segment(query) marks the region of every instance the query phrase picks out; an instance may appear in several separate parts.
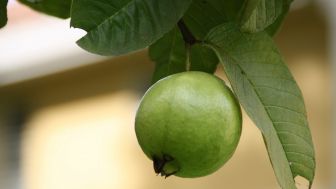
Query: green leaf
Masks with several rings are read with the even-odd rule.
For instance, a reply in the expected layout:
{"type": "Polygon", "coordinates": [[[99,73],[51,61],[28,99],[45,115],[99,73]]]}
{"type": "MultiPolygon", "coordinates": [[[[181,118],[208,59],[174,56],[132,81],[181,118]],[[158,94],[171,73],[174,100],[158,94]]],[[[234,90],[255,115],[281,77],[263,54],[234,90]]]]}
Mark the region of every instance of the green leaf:
{"type": "Polygon", "coordinates": [[[265,30],[270,36],[274,36],[280,28],[285,18],[289,11],[290,6],[292,2],[292,0],[287,0],[283,3],[283,7],[281,15],[276,19],[274,23],[267,27],[265,30]]]}
{"type": "Polygon", "coordinates": [[[37,11],[45,13],[49,15],[61,18],[68,18],[70,15],[71,0],[20,0],[18,1],[24,4],[37,11]]]}
{"type": "Polygon", "coordinates": [[[187,53],[183,39],[181,33],[176,26],[173,30],[166,34],[164,36],[149,47],[149,55],[152,60],[156,63],[155,70],[153,76],[153,83],[169,75],[181,72],[186,71],[187,63],[187,53]]]}
{"type": "Polygon", "coordinates": [[[182,16],[189,6],[192,0],[130,0],[127,4],[123,4],[127,1],[112,0],[73,0],[72,17],[71,26],[82,28],[88,32],[84,37],[77,41],[77,44],[84,49],[90,52],[103,55],[119,55],[147,47],[163,36],[163,35],[171,30],[182,16]],[[93,19],[99,20],[99,22],[92,24],[94,21],[84,21],[93,19]],[[94,15],[94,19],[90,17],[94,15]],[[106,6],[104,9],[100,8],[106,6]]]}
{"type": "Polygon", "coordinates": [[[282,188],[289,189],[296,188],[293,178],[299,175],[309,180],[311,186],[314,177],[315,169],[315,160],[314,151],[311,134],[308,125],[305,107],[301,92],[287,67],[284,63],[279,53],[270,36],[264,32],[252,34],[244,33],[239,31],[239,27],[234,24],[226,24],[212,30],[208,35],[206,40],[209,44],[216,52],[223,66],[233,88],[240,102],[248,114],[262,132],[272,165],[279,183],[282,188]]]}
{"type": "Polygon", "coordinates": [[[0,28],[1,28],[7,24],[7,2],[9,1],[5,0],[0,0],[0,28]]]}
{"type": "Polygon", "coordinates": [[[219,61],[216,55],[213,50],[207,47],[200,44],[196,44],[192,46],[190,50],[190,60],[189,58],[190,64],[190,70],[193,71],[201,71],[209,73],[214,73],[217,67],[217,65],[219,61]]]}
{"type": "Polygon", "coordinates": [[[278,17],[282,14],[283,4],[283,0],[246,0],[244,5],[242,9],[241,22],[241,30],[245,32],[253,33],[261,31],[268,27],[270,25],[274,23],[278,17]]]}
{"type": "Polygon", "coordinates": [[[88,0],[73,0],[73,2],[71,10],[71,20],[70,25],[76,28],[80,28],[86,30],[84,31],[89,31],[93,29],[110,17],[116,13],[122,8],[128,4],[131,0],[105,0],[107,1],[99,0],[94,0],[96,1],[88,0]]]}
{"type": "Polygon", "coordinates": [[[242,5],[244,0],[194,0],[190,6],[183,19],[188,27],[192,32],[197,39],[203,39],[206,34],[213,28],[217,26],[226,22],[235,20],[242,5]]]}

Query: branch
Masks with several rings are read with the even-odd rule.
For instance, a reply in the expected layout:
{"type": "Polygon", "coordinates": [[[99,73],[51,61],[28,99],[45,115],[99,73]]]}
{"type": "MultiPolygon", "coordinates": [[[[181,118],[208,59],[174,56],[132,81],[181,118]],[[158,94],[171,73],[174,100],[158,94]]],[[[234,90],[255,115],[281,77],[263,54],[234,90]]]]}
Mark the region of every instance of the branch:
{"type": "Polygon", "coordinates": [[[179,29],[181,32],[184,40],[187,44],[192,45],[198,42],[199,42],[201,41],[197,40],[191,32],[182,19],[180,19],[177,24],[179,29]]]}

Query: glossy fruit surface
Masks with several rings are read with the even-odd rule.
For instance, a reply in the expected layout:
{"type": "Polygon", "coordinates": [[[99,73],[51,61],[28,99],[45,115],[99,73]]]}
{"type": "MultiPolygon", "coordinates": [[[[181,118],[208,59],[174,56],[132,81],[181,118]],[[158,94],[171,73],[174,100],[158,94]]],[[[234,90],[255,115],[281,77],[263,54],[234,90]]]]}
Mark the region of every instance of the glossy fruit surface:
{"type": "Polygon", "coordinates": [[[155,172],[164,176],[176,175],[182,177],[198,177],[208,175],[219,169],[233,154],[238,144],[241,133],[242,120],[240,107],[234,95],[221,79],[209,74],[201,72],[184,72],[169,76],[157,82],[147,91],[142,100],[136,115],[135,124],[135,129],[137,138],[140,145],[145,154],[153,161],[155,172]]]}

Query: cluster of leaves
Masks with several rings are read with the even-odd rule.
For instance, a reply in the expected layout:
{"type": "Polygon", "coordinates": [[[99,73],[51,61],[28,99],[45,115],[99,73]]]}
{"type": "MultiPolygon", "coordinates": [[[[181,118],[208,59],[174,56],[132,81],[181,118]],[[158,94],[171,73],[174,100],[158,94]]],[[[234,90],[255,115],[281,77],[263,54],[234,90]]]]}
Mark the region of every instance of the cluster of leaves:
{"type": "MultiPolygon", "coordinates": [[[[286,189],[296,188],[294,178],[299,175],[307,179],[311,186],[314,178],[315,166],[315,157],[311,134],[308,125],[306,112],[301,92],[281,56],[271,37],[276,33],[289,9],[292,0],[146,0],[71,0],[19,0],[23,3],[38,11],[62,18],[71,17],[71,26],[85,30],[87,34],[77,41],[77,45],[90,52],[103,55],[120,55],[144,48],[149,46],[149,55],[156,65],[153,77],[153,82],[168,75],[189,70],[195,70],[213,73],[219,63],[223,66],[233,89],[243,107],[262,133],[276,177],[280,186],[286,189]]],[[[6,13],[7,0],[0,0],[0,25],[4,26],[7,20],[6,13]]]]}

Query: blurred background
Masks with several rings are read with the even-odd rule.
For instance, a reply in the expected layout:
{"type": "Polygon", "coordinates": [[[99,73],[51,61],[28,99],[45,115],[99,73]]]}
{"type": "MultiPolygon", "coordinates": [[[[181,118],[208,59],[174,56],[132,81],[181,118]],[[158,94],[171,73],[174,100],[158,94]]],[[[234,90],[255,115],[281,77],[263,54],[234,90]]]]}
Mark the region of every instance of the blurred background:
{"type": "MultiPolygon", "coordinates": [[[[215,189],[223,188],[246,189],[279,189],[259,131],[245,114],[242,136],[236,152],[229,162],[213,175],[194,179],[181,179],[174,176],[164,179],[154,174],[151,161],[145,157],[137,143],[134,131],[134,116],[141,97],[150,84],[153,63],[149,60],[146,50],[119,57],[103,57],[89,54],[77,47],[75,41],[85,33],[69,27],[69,20],[61,20],[37,13],[11,0],[8,6],[9,22],[7,26],[0,30],[0,189],[147,189],[168,188],[183,189],[187,188],[200,189],[210,188],[215,189]]],[[[303,92],[316,151],[317,169],[313,189],[329,189],[336,188],[335,166],[334,161],[335,157],[335,120],[333,120],[333,72],[336,59],[336,1],[332,0],[296,0],[281,30],[275,39],[289,67],[303,92]]],[[[297,188],[307,188],[308,184],[304,179],[297,178],[297,188]]],[[[219,68],[216,74],[224,78],[223,70],[219,68]]]]}

